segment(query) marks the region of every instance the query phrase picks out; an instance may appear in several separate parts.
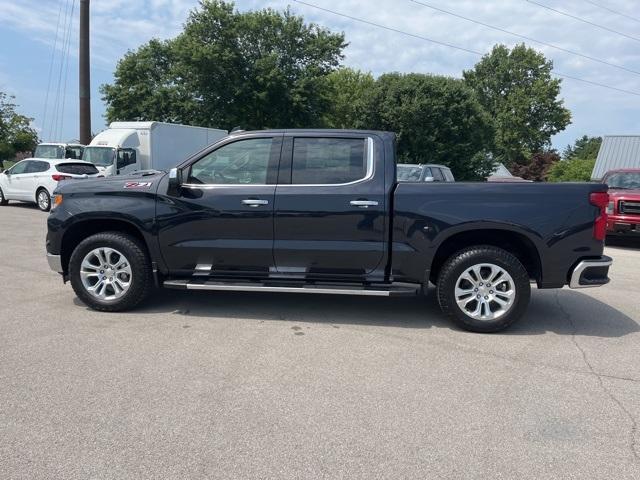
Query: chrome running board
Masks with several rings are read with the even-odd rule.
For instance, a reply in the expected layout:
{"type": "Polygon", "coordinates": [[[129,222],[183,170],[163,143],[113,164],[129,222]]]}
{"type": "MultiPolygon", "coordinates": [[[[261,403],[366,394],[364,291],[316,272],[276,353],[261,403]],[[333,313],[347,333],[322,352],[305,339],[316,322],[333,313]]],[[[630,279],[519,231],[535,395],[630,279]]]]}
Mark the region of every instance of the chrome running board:
{"type": "Polygon", "coordinates": [[[213,281],[203,281],[199,279],[173,279],[162,282],[165,288],[196,290],[227,291],[260,292],[299,293],[345,295],[378,296],[382,297],[401,296],[414,296],[420,293],[421,286],[417,284],[393,284],[362,286],[343,286],[336,284],[323,284],[279,285],[275,283],[248,282],[240,283],[213,281]]]}

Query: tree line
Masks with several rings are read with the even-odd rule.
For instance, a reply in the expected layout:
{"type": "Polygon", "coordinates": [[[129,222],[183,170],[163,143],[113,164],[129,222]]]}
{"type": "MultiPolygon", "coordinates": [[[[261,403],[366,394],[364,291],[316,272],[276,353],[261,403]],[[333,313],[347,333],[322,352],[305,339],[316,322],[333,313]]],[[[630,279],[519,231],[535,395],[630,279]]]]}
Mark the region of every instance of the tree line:
{"type": "MultiPolygon", "coordinates": [[[[101,86],[107,121],[128,120],[153,120],[228,129],[299,128],[350,128],[395,131],[398,136],[398,158],[404,163],[439,163],[449,166],[460,181],[486,178],[498,163],[503,163],[516,175],[535,180],[581,180],[598,150],[587,152],[579,142],[593,146],[592,138],[581,139],[563,155],[566,162],[551,147],[551,137],[565,128],[571,121],[571,115],[560,96],[561,80],[552,76],[552,63],[539,52],[522,44],[510,48],[498,44],[459,78],[428,74],[389,72],[377,77],[342,65],[347,42],[344,35],[305,21],[291,12],[268,9],[238,12],[232,3],[221,0],[202,0],[199,6],[190,12],[182,32],[172,39],[164,40],[153,39],[125,55],[117,64],[113,83],[101,86]]],[[[16,139],[9,140],[0,122],[0,151],[25,147],[16,139]]],[[[32,143],[37,138],[26,117],[16,116],[22,126],[27,121],[24,137],[32,143]]],[[[14,104],[4,102],[13,113],[14,104]]]]}

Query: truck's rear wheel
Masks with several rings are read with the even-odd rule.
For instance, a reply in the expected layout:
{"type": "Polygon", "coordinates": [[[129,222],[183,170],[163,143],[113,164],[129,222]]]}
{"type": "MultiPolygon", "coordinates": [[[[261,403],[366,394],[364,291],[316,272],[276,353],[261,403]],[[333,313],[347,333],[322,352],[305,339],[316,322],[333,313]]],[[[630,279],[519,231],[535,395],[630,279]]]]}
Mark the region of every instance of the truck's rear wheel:
{"type": "Polygon", "coordinates": [[[437,284],[438,300],[443,312],[451,316],[458,325],[467,330],[478,332],[496,332],[509,326],[523,315],[527,307],[530,297],[529,275],[521,263],[514,255],[500,248],[489,246],[475,246],[460,251],[450,257],[441,269],[437,284]]]}
{"type": "Polygon", "coordinates": [[[69,275],[72,286],[78,297],[90,308],[102,311],[120,311],[133,308],[147,297],[152,285],[152,271],[149,259],[144,248],[137,239],[119,232],[107,232],[93,235],[82,241],[73,252],[69,264],[69,275]]]}

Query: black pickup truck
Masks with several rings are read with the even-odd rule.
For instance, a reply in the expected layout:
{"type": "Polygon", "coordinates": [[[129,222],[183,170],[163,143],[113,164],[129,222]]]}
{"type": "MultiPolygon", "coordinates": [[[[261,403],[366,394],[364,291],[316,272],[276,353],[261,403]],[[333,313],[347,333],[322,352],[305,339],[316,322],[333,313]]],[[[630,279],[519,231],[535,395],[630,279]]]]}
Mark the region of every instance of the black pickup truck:
{"type": "Polygon", "coordinates": [[[48,222],[47,253],[50,267],[64,276],[80,299],[95,310],[116,311],[133,308],[147,296],[153,286],[178,289],[316,293],[386,296],[426,294],[429,282],[436,284],[439,304],[461,327],[474,331],[489,332],[501,330],[523,315],[529,301],[531,281],[540,288],[587,287],[607,284],[611,259],[602,255],[606,228],[607,186],[602,184],[396,183],[395,135],[388,132],[340,130],[270,130],[231,134],[167,172],[140,172],[136,175],[62,184],[55,193],[48,222]]]}

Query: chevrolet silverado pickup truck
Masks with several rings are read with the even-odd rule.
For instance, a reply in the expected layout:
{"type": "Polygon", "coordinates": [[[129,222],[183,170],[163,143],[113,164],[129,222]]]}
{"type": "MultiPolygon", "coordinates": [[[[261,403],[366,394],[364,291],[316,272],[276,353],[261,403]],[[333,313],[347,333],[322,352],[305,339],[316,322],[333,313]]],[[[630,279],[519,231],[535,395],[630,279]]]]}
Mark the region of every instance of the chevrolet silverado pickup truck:
{"type": "Polygon", "coordinates": [[[117,311],[134,308],[156,287],[193,290],[282,292],[394,296],[426,294],[430,282],[435,285],[439,306],[461,327],[476,332],[494,332],[509,326],[526,312],[532,282],[539,288],[592,287],[607,283],[611,259],[603,255],[608,197],[606,184],[544,184],[396,182],[395,134],[387,132],[344,130],[267,130],[231,134],[186,160],[168,172],[148,171],[129,176],[62,184],[55,193],[48,222],[47,254],[50,267],[69,281],[78,297],[91,308],[102,311],[117,311]]]}

